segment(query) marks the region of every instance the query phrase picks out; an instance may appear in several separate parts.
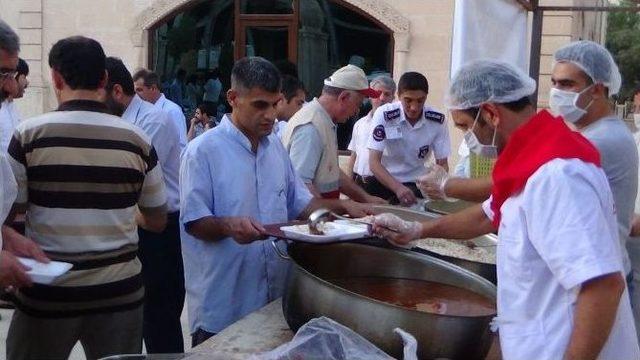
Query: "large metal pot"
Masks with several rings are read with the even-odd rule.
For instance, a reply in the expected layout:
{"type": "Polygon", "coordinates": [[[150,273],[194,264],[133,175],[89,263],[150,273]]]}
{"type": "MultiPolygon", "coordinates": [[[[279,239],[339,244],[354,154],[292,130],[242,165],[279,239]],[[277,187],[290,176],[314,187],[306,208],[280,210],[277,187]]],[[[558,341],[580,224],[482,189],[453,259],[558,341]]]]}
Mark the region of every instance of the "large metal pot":
{"type": "MultiPolygon", "coordinates": [[[[496,265],[478,262],[447,256],[441,255],[423,248],[415,247],[412,250],[433,256],[459,266],[479,275],[497,285],[497,280],[496,265]]],[[[443,215],[425,211],[418,211],[395,206],[383,205],[375,207],[376,214],[386,212],[394,214],[407,221],[423,221],[437,218],[443,215]]],[[[470,240],[477,245],[482,246],[493,246],[489,248],[495,251],[497,244],[497,236],[493,234],[488,234],[470,240]]]]}
{"type": "Polygon", "coordinates": [[[377,301],[335,286],[327,280],[347,277],[381,277],[433,281],[456,286],[473,291],[495,301],[496,289],[493,284],[479,276],[459,267],[438,259],[411,251],[351,243],[320,245],[291,243],[288,250],[293,263],[283,301],[283,311],[288,324],[294,331],[313,318],[327,316],[349,327],[392,356],[401,357],[403,348],[400,338],[393,333],[394,328],[399,327],[415,336],[418,341],[418,356],[422,359],[446,358],[453,359],[484,359],[494,338],[488,325],[494,316],[462,317],[421,312],[377,301]]]}

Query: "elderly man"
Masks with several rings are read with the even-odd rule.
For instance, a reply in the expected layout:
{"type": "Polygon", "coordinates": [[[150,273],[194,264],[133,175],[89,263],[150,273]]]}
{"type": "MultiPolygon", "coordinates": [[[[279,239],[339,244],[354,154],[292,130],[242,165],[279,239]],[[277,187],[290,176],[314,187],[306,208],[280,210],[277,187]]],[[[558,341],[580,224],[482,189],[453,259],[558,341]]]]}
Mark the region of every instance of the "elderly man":
{"type": "Polygon", "coordinates": [[[168,212],[166,228],[160,233],[149,231],[142,228],[138,228],[139,244],[138,255],[142,263],[142,272],[145,289],[143,336],[147,353],[180,353],[184,351],[180,317],[183,307],[185,293],[183,265],[180,246],[179,217],[179,182],[180,147],[178,131],[174,123],[168,119],[164,113],[136,95],[131,75],[120,59],[110,57],[105,61],[109,78],[106,88],[106,103],[116,116],[120,116],[126,121],[141,128],[149,137],[156,151],[166,187],[168,212]]]}
{"type": "Polygon", "coordinates": [[[447,102],[456,126],[468,135],[470,150],[476,153],[487,151],[500,153],[493,172],[492,197],[484,203],[455,214],[424,223],[404,221],[391,214],[377,215],[374,230],[397,243],[406,244],[414,239],[428,237],[467,239],[497,230],[499,235],[497,254],[498,294],[498,324],[502,351],[504,359],[639,359],[640,355],[629,299],[626,288],[613,199],[597,150],[588,140],[545,111],[536,114],[528,96],[536,90],[535,82],[515,67],[496,61],[476,61],[463,66],[454,77],[448,93],[447,102]],[[381,225],[397,229],[399,234],[383,229],[381,225]]]}
{"type": "Polygon", "coordinates": [[[168,116],[170,120],[174,122],[179,133],[181,147],[183,150],[187,143],[187,125],[185,116],[181,107],[172,101],[166,98],[160,89],[160,82],[157,74],[145,69],[139,69],[133,76],[136,93],[144,100],[153,104],[158,109],[164,112],[168,116]]]}
{"type": "Polygon", "coordinates": [[[28,85],[28,81],[26,78],[29,72],[29,67],[25,60],[19,58],[16,70],[17,72],[14,79],[7,79],[3,87],[9,96],[4,100],[1,108],[0,109],[0,150],[6,152],[15,128],[20,121],[20,116],[14,100],[23,97],[25,90],[28,85]]]}
{"type": "Polygon", "coordinates": [[[357,113],[365,96],[374,98],[380,96],[378,92],[370,88],[364,72],[356,66],[348,65],[339,69],[324,81],[324,86],[320,98],[315,98],[294,115],[290,120],[282,135],[283,143],[288,150],[295,169],[307,185],[314,196],[326,198],[338,198],[341,192],[357,202],[384,203],[382,199],[369,195],[341,170],[338,163],[338,149],[336,133],[337,124],[342,123],[357,113]]]}
{"type": "Polygon", "coordinates": [[[357,121],[354,125],[350,142],[347,149],[351,151],[349,162],[349,171],[351,176],[357,184],[363,188],[368,193],[373,192],[369,187],[370,183],[366,181],[368,177],[373,175],[369,167],[369,150],[367,146],[369,138],[372,132],[372,117],[379,106],[392,102],[395,96],[396,84],[392,78],[386,75],[381,75],[371,81],[370,86],[373,89],[380,92],[380,96],[376,98],[371,98],[372,109],[369,113],[357,121]]]}
{"type": "Polygon", "coordinates": [[[224,117],[219,125],[193,140],[183,154],[180,173],[181,199],[181,230],[189,316],[193,345],[197,345],[239,319],[281,296],[289,263],[280,259],[268,241],[254,241],[264,238],[265,230],[262,224],[281,223],[298,218],[306,218],[311,211],[321,205],[342,213],[347,212],[354,216],[362,216],[371,211],[368,207],[348,200],[329,200],[313,199],[303,182],[297,177],[287,153],[280,141],[272,132],[278,103],[282,97],[280,90],[280,74],[275,66],[263,58],[249,57],[236,61],[231,74],[231,89],[226,93],[233,112],[224,117]]]}
{"type": "MultiPolygon", "coordinates": [[[[43,262],[48,262],[48,259],[37,245],[32,241],[24,237],[8,226],[2,224],[0,239],[0,289],[15,288],[32,285],[31,278],[25,273],[30,269],[18,261],[16,256],[31,257],[43,262]]],[[[4,21],[0,20],[0,105],[8,94],[3,90],[6,83],[14,81],[17,72],[19,47],[19,39],[17,35],[4,21]]],[[[0,153],[0,181],[1,185],[0,198],[0,219],[3,223],[10,211],[17,194],[17,185],[5,152],[0,153]]],[[[0,121],[7,121],[7,119],[0,119],[0,121]]]]}
{"type": "Polygon", "coordinates": [[[19,187],[15,207],[26,211],[26,233],[37,242],[52,259],[73,263],[73,269],[46,286],[39,284],[17,291],[14,298],[17,309],[13,316],[7,339],[7,359],[67,358],[77,341],[81,342],[87,358],[93,359],[115,354],[138,353],[142,350],[142,305],[144,291],[137,254],[137,225],[152,231],[162,231],[166,223],[166,195],[156,152],[142,130],[108,113],[107,107],[101,102],[103,89],[107,81],[104,51],[96,40],[78,36],[60,40],[53,45],[49,54],[52,82],[59,104],[58,110],[21,122],[17,127],[9,147],[10,162],[19,187]]]}

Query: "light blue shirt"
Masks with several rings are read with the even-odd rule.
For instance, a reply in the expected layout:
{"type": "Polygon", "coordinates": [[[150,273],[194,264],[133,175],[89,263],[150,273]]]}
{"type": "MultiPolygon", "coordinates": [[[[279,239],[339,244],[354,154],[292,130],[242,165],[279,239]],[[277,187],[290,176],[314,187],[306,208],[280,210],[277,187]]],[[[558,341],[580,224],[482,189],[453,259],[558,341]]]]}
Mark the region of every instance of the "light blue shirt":
{"type": "Polygon", "coordinates": [[[223,217],[249,216],[264,224],[281,223],[297,218],[310,202],[312,197],[305,185],[295,174],[287,153],[279,139],[272,134],[261,139],[256,154],[251,149],[251,144],[245,135],[225,115],[220,125],[191,141],[183,154],[180,172],[181,200],[181,235],[190,328],[192,333],[200,328],[206,331],[216,333],[253,311],[282,296],[289,263],[281,259],[271,247],[270,240],[241,245],[230,238],[214,241],[204,241],[193,237],[185,231],[185,224],[208,216],[223,217]]]}
{"type": "Polygon", "coordinates": [[[141,128],[151,140],[152,144],[156,150],[159,163],[161,167],[167,193],[167,203],[169,212],[175,212],[179,210],[179,177],[180,155],[182,149],[180,142],[179,131],[174,123],[168,118],[166,114],[156,108],[150,103],[143,100],[136,94],[121,117],[128,122],[141,128]]]}
{"type": "Polygon", "coordinates": [[[168,115],[169,119],[175,123],[177,128],[179,132],[181,148],[184,149],[187,143],[187,136],[186,119],[181,107],[177,105],[177,104],[166,98],[164,94],[161,94],[157,101],[154,104],[155,107],[163,111],[168,115]]]}
{"type": "Polygon", "coordinates": [[[286,121],[278,121],[274,124],[273,133],[280,139],[282,139],[282,134],[284,133],[287,123],[286,121]]]}

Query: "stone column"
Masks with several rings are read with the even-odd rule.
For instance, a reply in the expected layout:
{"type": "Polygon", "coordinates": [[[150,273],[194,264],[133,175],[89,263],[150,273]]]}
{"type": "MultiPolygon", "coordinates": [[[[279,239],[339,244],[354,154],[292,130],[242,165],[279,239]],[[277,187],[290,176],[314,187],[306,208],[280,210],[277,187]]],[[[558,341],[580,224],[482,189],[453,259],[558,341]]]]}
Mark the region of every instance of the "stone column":
{"type": "Polygon", "coordinates": [[[407,63],[407,56],[409,51],[410,37],[410,32],[396,32],[393,34],[394,38],[394,67],[393,72],[397,81],[402,74],[406,71],[407,63]]]}
{"type": "Polygon", "coordinates": [[[28,64],[30,69],[30,73],[28,77],[30,84],[26,91],[23,99],[17,102],[22,119],[24,119],[41,114],[49,109],[48,102],[48,97],[50,90],[48,82],[43,78],[49,74],[47,61],[43,61],[42,30],[43,15],[42,12],[42,0],[22,0],[18,16],[18,27],[16,29],[21,41],[21,48],[20,57],[24,59],[28,64]]]}
{"type": "Polygon", "coordinates": [[[306,87],[309,94],[313,96],[318,96],[322,89],[324,79],[328,74],[328,42],[329,36],[322,30],[325,20],[325,16],[317,0],[306,0],[300,2],[300,15],[301,27],[298,33],[298,63],[299,77],[306,87]]]}

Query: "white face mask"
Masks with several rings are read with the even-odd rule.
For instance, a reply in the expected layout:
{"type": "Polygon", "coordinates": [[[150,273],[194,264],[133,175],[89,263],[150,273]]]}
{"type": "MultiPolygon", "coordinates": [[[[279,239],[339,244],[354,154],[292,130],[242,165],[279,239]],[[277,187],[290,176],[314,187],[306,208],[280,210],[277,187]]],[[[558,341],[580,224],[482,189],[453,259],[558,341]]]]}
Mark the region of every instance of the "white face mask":
{"type": "Polygon", "coordinates": [[[464,138],[470,152],[474,153],[480,156],[490,158],[497,158],[498,154],[497,148],[495,145],[496,133],[496,129],[494,129],[493,139],[491,145],[487,145],[480,143],[477,137],[473,131],[478,121],[480,114],[481,110],[478,111],[471,129],[464,134],[464,138]]]}
{"type": "Polygon", "coordinates": [[[551,88],[549,96],[549,105],[553,113],[557,116],[562,116],[567,122],[575,123],[587,114],[587,110],[593,102],[593,98],[584,109],[578,107],[577,102],[580,96],[594,85],[593,84],[578,92],[574,92],[562,90],[555,88],[551,88]]]}

